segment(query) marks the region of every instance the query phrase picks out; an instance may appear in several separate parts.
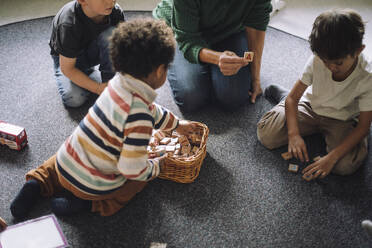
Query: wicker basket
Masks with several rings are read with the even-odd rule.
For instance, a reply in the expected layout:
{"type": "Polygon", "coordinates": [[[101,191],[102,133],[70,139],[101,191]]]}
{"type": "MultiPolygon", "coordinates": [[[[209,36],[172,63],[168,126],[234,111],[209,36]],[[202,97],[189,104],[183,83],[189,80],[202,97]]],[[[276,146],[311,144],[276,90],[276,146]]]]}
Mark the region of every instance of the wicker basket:
{"type": "Polygon", "coordinates": [[[164,162],[162,166],[160,171],[159,178],[166,179],[181,183],[190,183],[194,181],[198,177],[201,166],[206,155],[206,145],[209,131],[208,127],[204,124],[199,122],[194,122],[202,131],[202,135],[199,149],[196,154],[192,155],[188,157],[167,157],[164,162]]]}

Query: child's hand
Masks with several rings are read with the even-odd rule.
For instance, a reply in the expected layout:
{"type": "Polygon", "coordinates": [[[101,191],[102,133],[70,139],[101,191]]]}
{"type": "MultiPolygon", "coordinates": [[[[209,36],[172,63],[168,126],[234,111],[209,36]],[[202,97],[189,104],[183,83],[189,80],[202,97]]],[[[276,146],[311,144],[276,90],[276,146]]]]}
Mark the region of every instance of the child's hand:
{"type": "Polygon", "coordinates": [[[292,153],[292,155],[296,158],[301,160],[301,162],[304,162],[304,160],[309,161],[309,158],[307,150],[306,145],[303,139],[300,135],[296,135],[294,136],[289,138],[288,145],[288,152],[292,153]]]}
{"type": "Polygon", "coordinates": [[[186,120],[179,120],[179,123],[177,128],[176,129],[177,132],[182,135],[186,135],[190,133],[193,133],[196,128],[197,128],[197,124],[186,120]]]}
{"type": "Polygon", "coordinates": [[[319,177],[321,179],[325,177],[330,173],[334,166],[337,160],[332,159],[329,155],[326,155],[315,162],[311,164],[302,170],[303,175],[303,179],[310,181],[319,177]]]}

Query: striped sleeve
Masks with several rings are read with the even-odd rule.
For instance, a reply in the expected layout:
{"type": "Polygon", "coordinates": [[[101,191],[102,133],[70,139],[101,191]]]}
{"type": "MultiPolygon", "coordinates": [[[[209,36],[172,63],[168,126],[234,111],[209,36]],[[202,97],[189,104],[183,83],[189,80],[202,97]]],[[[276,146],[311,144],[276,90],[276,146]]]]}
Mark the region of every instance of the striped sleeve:
{"type": "Polygon", "coordinates": [[[155,123],[154,129],[160,129],[165,131],[169,131],[174,129],[177,127],[179,119],[175,115],[165,108],[155,103],[153,103],[152,108],[152,112],[155,123]]]}
{"type": "Polygon", "coordinates": [[[159,175],[159,164],[155,161],[148,160],[147,147],[151,136],[154,123],[154,118],[152,117],[148,107],[140,98],[134,98],[131,108],[131,113],[128,117],[125,125],[124,134],[125,139],[123,143],[123,146],[118,163],[118,169],[127,179],[142,181],[148,181],[159,175]]]}

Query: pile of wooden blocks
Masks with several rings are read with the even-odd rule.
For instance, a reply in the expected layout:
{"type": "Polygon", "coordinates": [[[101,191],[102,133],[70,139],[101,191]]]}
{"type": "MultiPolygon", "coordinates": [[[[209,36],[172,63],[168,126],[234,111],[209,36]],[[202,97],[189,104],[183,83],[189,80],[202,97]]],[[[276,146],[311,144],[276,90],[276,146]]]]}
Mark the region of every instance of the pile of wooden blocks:
{"type": "MultiPolygon", "coordinates": [[[[290,172],[297,173],[299,169],[299,165],[291,163],[289,163],[289,165],[288,169],[290,172]]],[[[289,160],[293,158],[293,157],[292,153],[288,152],[284,152],[286,153],[282,153],[281,155],[284,160],[289,160]]],[[[322,157],[318,156],[314,158],[313,159],[314,162],[319,160],[322,157]]]]}
{"type": "Polygon", "coordinates": [[[176,131],[169,133],[161,131],[154,132],[147,148],[148,153],[150,158],[160,157],[166,154],[167,156],[187,158],[197,154],[200,148],[202,134],[196,131],[196,132],[186,135],[188,136],[178,134],[176,131]]]}

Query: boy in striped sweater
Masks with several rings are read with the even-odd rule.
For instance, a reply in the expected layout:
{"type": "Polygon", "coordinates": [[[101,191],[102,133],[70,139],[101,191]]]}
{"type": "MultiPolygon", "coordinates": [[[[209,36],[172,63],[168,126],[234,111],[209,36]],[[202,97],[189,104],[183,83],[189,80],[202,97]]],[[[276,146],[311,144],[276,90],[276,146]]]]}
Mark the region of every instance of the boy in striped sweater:
{"type": "Polygon", "coordinates": [[[32,170],[26,174],[26,182],[10,206],[12,216],[20,218],[25,217],[37,201],[40,196],[53,197],[51,201],[51,210],[58,215],[68,215],[84,211],[98,212],[103,216],[108,216],[117,212],[137,193],[142,190],[148,181],[156,178],[159,174],[164,157],[148,159],[147,148],[153,128],[167,131],[176,130],[181,134],[185,134],[191,131],[195,127],[189,121],[180,120],[169,111],[154,103],[156,95],[155,90],[163,85],[166,79],[167,69],[174,57],[175,43],[171,29],[162,21],[157,21],[150,19],[137,19],[137,20],[121,23],[114,31],[110,41],[110,53],[114,69],[119,73],[112,79],[107,87],[72,134],[59,149],[57,153],[36,169],[32,170]],[[64,197],[54,197],[62,191],[64,197]]]}

